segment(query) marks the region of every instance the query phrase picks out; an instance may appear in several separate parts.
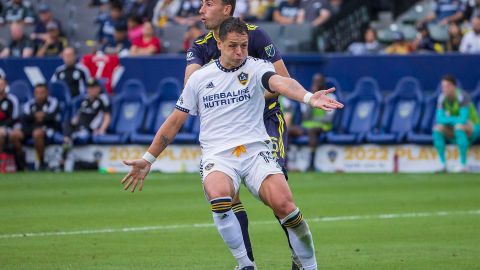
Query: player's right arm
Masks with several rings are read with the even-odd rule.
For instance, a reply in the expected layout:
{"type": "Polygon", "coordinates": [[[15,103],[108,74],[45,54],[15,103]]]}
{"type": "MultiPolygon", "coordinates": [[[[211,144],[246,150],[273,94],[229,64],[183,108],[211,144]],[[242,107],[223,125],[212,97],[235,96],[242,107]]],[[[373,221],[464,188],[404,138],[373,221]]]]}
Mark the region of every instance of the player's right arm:
{"type": "Polygon", "coordinates": [[[173,140],[188,117],[189,114],[176,109],[171,114],[157,132],[152,142],[143,158],[135,160],[124,161],[124,164],[130,166],[131,168],[130,172],[122,179],[121,183],[125,185],[124,190],[128,190],[132,186],[131,192],[134,192],[139,182],[140,182],[139,192],[142,190],[145,177],[147,176],[154,161],[173,140]]]}
{"type": "Polygon", "coordinates": [[[147,151],[141,159],[128,161],[124,161],[124,164],[131,166],[131,171],[122,179],[121,183],[125,185],[124,189],[127,190],[132,186],[132,192],[134,192],[138,183],[140,182],[139,192],[143,187],[143,183],[150,170],[151,166],[167,146],[170,142],[171,143],[188,117],[188,114],[196,115],[198,113],[197,96],[193,86],[196,85],[191,78],[187,83],[182,94],[176,104],[176,108],[159,129],[147,151]]]}

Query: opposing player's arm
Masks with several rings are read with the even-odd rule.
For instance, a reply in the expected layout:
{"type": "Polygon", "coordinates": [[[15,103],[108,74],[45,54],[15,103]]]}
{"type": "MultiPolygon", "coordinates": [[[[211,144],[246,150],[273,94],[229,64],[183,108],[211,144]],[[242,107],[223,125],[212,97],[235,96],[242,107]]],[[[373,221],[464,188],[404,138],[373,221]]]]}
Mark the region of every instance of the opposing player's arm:
{"type": "Polygon", "coordinates": [[[166,120],[157,132],[152,142],[144,156],[140,159],[127,161],[123,163],[131,167],[131,171],[122,179],[121,183],[125,185],[124,190],[128,190],[132,186],[131,192],[134,192],[139,182],[140,182],[139,192],[142,190],[145,177],[147,176],[154,161],[173,140],[189,115],[189,114],[176,109],[166,120]]]}
{"type": "Polygon", "coordinates": [[[192,74],[196,71],[201,68],[201,65],[199,64],[193,63],[186,66],[185,72],[184,85],[185,85],[192,74]]]}
{"type": "Polygon", "coordinates": [[[272,92],[276,92],[291,99],[311,105],[313,107],[322,109],[326,111],[331,111],[335,109],[343,108],[343,104],[327,96],[329,94],[334,92],[336,88],[331,88],[327,90],[319,91],[313,94],[309,92],[299,83],[295,80],[291,78],[281,76],[272,72],[266,72],[262,77],[262,84],[264,88],[268,91],[272,92]]]}

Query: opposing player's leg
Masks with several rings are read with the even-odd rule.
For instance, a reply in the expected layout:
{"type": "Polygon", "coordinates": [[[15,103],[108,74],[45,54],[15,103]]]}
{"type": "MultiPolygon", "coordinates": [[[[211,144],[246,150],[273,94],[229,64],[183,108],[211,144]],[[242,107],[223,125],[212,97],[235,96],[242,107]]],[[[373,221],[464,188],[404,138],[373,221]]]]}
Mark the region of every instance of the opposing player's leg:
{"type": "MultiPolygon", "coordinates": [[[[271,138],[272,144],[272,152],[278,163],[280,165],[285,176],[285,180],[288,180],[288,174],[286,166],[287,156],[287,152],[288,132],[287,128],[282,111],[280,109],[275,113],[269,113],[264,116],[264,123],[268,134],[271,138]]],[[[300,265],[292,248],[290,241],[289,233],[286,227],[282,223],[278,216],[275,215],[284,232],[286,236],[289,247],[292,252],[292,270],[302,269],[300,265]]]]}
{"type": "Polygon", "coordinates": [[[254,264],[249,258],[243,240],[241,227],[232,209],[232,199],[238,190],[239,185],[239,181],[233,183],[232,177],[223,172],[212,170],[209,174],[204,176],[203,184],[205,193],[211,205],[213,219],[219,233],[234,257],[236,259],[240,269],[253,269],[254,264]]]}
{"type": "Polygon", "coordinates": [[[232,209],[241,227],[242,233],[243,238],[247,253],[248,256],[251,261],[255,261],[254,260],[253,252],[250,239],[248,226],[249,224],[248,216],[246,211],[241,201],[240,200],[239,193],[237,193],[234,197],[232,203],[232,209]]]}
{"type": "Polygon", "coordinates": [[[262,201],[270,207],[281,220],[282,225],[286,227],[291,245],[304,270],[317,269],[313,240],[310,230],[300,211],[294,203],[291,192],[284,178],[283,174],[273,174],[266,177],[262,183],[259,190],[259,196],[262,201]]]}

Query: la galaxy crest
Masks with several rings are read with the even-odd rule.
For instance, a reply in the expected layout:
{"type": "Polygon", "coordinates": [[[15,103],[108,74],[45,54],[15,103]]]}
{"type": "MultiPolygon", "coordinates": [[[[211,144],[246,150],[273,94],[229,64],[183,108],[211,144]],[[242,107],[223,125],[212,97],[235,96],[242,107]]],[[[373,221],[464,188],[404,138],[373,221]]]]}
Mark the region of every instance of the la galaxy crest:
{"type": "Polygon", "coordinates": [[[271,44],[265,47],[264,48],[264,49],[266,53],[269,57],[273,57],[275,54],[275,46],[274,48],[273,44],[271,44]]]}
{"type": "Polygon", "coordinates": [[[239,81],[242,85],[246,85],[247,84],[249,75],[247,73],[241,72],[237,77],[239,81]]]}

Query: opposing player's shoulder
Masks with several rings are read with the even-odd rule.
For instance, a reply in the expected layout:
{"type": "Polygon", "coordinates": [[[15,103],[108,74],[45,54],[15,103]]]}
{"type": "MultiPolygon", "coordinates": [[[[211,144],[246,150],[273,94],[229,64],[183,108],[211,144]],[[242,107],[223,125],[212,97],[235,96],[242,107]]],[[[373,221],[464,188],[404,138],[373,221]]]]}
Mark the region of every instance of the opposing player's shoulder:
{"type": "Polygon", "coordinates": [[[206,34],[202,35],[199,37],[194,41],[194,45],[206,45],[209,40],[214,39],[213,32],[214,31],[211,31],[206,34]]]}
{"type": "Polygon", "coordinates": [[[188,80],[188,82],[197,84],[202,81],[206,78],[210,76],[211,76],[212,72],[214,72],[216,68],[214,64],[214,61],[211,61],[203,66],[192,74],[188,80]]]}

